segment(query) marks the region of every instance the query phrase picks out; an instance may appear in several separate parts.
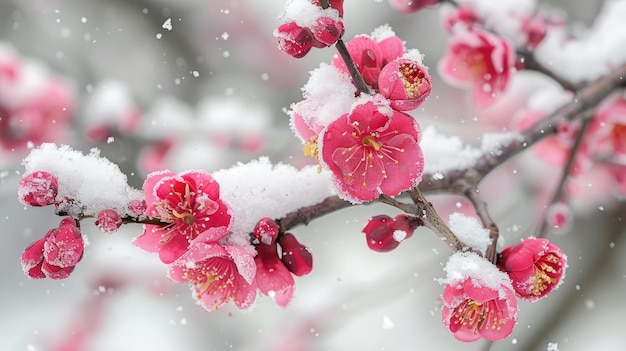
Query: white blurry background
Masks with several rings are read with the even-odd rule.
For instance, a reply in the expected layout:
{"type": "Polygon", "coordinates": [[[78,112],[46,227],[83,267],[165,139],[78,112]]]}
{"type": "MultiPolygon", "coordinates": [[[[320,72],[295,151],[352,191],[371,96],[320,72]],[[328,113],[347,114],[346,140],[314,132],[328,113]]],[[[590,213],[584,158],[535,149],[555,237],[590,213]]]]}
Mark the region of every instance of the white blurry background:
{"type": "MultiPolygon", "coordinates": [[[[395,210],[376,204],[343,210],[292,231],[314,252],[314,273],[296,280],[296,295],[286,310],[275,305],[268,297],[261,297],[252,310],[241,312],[228,305],[210,313],[195,305],[187,286],[171,284],[165,277],[166,268],[156,258],[133,247],[130,240],[141,232],[141,226],[126,226],[113,235],[102,234],[86,221],[82,226],[90,244],[72,276],[64,281],[31,281],[22,274],[19,258],[24,248],[59,223],[49,208],[25,209],[15,199],[22,155],[18,152],[0,162],[0,350],[123,350],[417,350],[482,350],[487,343],[460,344],[441,324],[439,296],[443,287],[433,280],[444,275],[442,268],[450,251],[428,230],[420,230],[393,253],[381,254],[369,251],[360,230],[370,216],[383,213],[394,215],[395,210]]],[[[118,135],[112,143],[91,144],[82,136],[84,112],[97,85],[107,79],[123,83],[144,115],[171,97],[181,101],[169,116],[173,124],[177,118],[198,118],[198,107],[204,99],[240,101],[243,119],[258,115],[263,136],[259,149],[249,152],[216,148],[211,152],[199,152],[191,145],[170,159],[173,168],[203,167],[211,171],[266,154],[273,160],[303,165],[300,142],[290,133],[284,108],[301,99],[300,86],[306,82],[310,70],[333,55],[333,49],[314,50],[304,59],[296,60],[279,53],[272,35],[282,0],[145,0],[141,1],[49,0],[3,0],[0,4],[0,40],[10,43],[23,56],[44,61],[54,73],[69,78],[80,100],[68,143],[85,152],[96,145],[129,176],[130,184],[140,188],[144,174],[136,168],[143,145],[150,144],[149,131],[137,137],[118,135]],[[173,30],[162,28],[168,17],[173,30]]],[[[565,284],[546,299],[534,304],[520,303],[519,323],[510,338],[495,344],[491,350],[626,350],[626,337],[622,326],[626,285],[626,243],[624,239],[625,206],[603,194],[576,206],[577,218],[570,232],[548,236],[570,256],[565,284]]],[[[447,87],[437,76],[435,66],[448,40],[440,25],[437,9],[411,15],[394,14],[386,1],[345,0],[346,40],[360,33],[369,33],[377,26],[388,22],[407,45],[423,51],[435,82],[432,96],[415,115],[423,126],[435,124],[441,132],[461,135],[469,144],[476,144],[484,130],[499,131],[510,120],[511,110],[476,111],[469,102],[467,92],[447,87]]],[[[559,172],[526,155],[498,170],[480,187],[508,244],[531,234],[543,210],[534,197],[538,188],[553,185],[559,172]]],[[[580,27],[590,25],[602,1],[562,1],[546,1],[543,5],[562,9],[570,21],[580,27]]],[[[446,218],[449,212],[468,206],[463,199],[430,196],[446,218]]],[[[231,124],[242,126],[236,115],[226,115],[231,124]]],[[[184,138],[192,132],[183,130],[177,138],[184,138]]]]}

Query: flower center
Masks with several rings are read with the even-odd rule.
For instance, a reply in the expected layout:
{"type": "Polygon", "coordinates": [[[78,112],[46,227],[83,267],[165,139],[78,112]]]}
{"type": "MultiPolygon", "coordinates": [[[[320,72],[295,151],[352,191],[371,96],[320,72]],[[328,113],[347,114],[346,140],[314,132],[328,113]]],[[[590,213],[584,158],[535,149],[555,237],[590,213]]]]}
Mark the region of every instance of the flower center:
{"type": "Polygon", "coordinates": [[[374,148],[374,150],[378,151],[381,149],[382,145],[383,144],[377,141],[376,141],[374,137],[370,135],[368,135],[364,137],[363,136],[362,143],[365,146],[370,146],[374,148]]]}
{"type": "Polygon", "coordinates": [[[172,214],[177,218],[182,219],[185,224],[190,224],[194,223],[195,219],[195,218],[191,212],[187,212],[187,211],[180,213],[175,210],[172,210],[172,214]]]}
{"type": "Polygon", "coordinates": [[[406,93],[408,99],[413,99],[421,94],[419,88],[425,76],[423,71],[416,64],[410,63],[404,63],[399,66],[399,71],[401,75],[403,86],[406,93]]]}

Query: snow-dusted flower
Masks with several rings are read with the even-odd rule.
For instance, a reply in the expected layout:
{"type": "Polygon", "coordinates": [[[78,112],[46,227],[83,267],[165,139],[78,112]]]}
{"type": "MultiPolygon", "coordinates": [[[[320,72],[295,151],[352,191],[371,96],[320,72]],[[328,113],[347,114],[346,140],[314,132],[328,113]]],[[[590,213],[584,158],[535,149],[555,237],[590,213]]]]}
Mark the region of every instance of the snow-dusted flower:
{"type": "Polygon", "coordinates": [[[51,174],[45,171],[38,171],[27,175],[21,180],[18,186],[18,200],[23,204],[29,206],[45,206],[53,204],[58,193],[58,180],[51,174]]]}
{"type": "Polygon", "coordinates": [[[299,242],[298,241],[293,234],[285,233],[279,237],[278,242],[281,248],[282,254],[281,260],[287,269],[296,276],[301,276],[311,273],[313,266],[313,258],[310,250],[304,245],[299,242]]]}
{"type": "Polygon", "coordinates": [[[423,155],[419,145],[420,137],[419,127],[413,118],[407,114],[389,109],[390,114],[383,114],[371,100],[355,107],[351,112],[342,116],[330,124],[320,135],[319,153],[322,166],[331,171],[340,197],[354,203],[362,203],[376,199],[381,193],[391,196],[397,195],[401,192],[416,186],[421,179],[424,167],[423,155]]]}
{"type": "Polygon", "coordinates": [[[102,232],[108,233],[112,233],[116,231],[120,228],[122,224],[122,220],[119,214],[115,210],[107,209],[99,212],[96,219],[95,224],[102,232]]]}
{"type": "Polygon", "coordinates": [[[510,287],[504,284],[496,289],[483,284],[478,280],[469,277],[464,280],[453,284],[446,285],[443,294],[443,306],[442,311],[443,323],[454,335],[458,340],[468,342],[483,338],[493,341],[501,340],[510,335],[516,323],[517,303],[514,293],[510,287]]]}
{"type": "Polygon", "coordinates": [[[281,260],[279,256],[276,241],[269,244],[261,243],[256,246],[257,251],[257,255],[254,260],[256,265],[256,274],[255,279],[256,285],[262,293],[273,298],[278,305],[284,307],[289,303],[293,295],[295,283],[292,274],[287,268],[281,260]]]}
{"type": "Polygon", "coordinates": [[[600,157],[626,161],[626,97],[622,95],[616,98],[612,98],[603,103],[596,112],[594,117],[588,130],[588,141],[593,151],[592,152],[600,157]]]}
{"type": "Polygon", "coordinates": [[[385,65],[381,71],[378,80],[378,85],[381,95],[389,99],[391,107],[397,110],[402,111],[412,110],[420,106],[430,94],[432,87],[431,77],[426,67],[419,61],[403,57],[394,60],[385,65]]]}
{"type": "Polygon", "coordinates": [[[561,249],[546,239],[530,237],[517,245],[506,247],[502,252],[498,262],[499,267],[504,271],[508,273],[513,283],[513,287],[518,296],[525,300],[533,302],[545,297],[548,293],[559,286],[562,280],[567,264],[567,258],[561,249]]]}
{"type": "MultiPolygon", "coordinates": [[[[208,310],[216,309],[223,304],[232,301],[241,309],[249,308],[256,298],[256,288],[254,281],[256,270],[254,259],[245,249],[237,246],[222,246],[218,244],[208,244],[201,241],[194,241],[190,249],[169,266],[169,277],[176,282],[188,282],[192,284],[193,297],[198,300],[201,305],[208,310]]],[[[216,236],[225,235],[227,231],[226,227],[208,229],[209,231],[220,232],[216,236]]]]}
{"type": "MultiPolygon", "coordinates": [[[[189,248],[190,242],[200,234],[213,227],[230,227],[231,217],[228,205],[220,200],[219,185],[206,171],[195,170],[176,174],[170,171],[155,172],[148,175],[143,187],[147,207],[145,213],[148,217],[159,220],[167,225],[157,225],[149,224],[145,225],[143,234],[135,239],[135,245],[149,252],[158,252],[161,260],[165,263],[170,263],[177,259],[189,248]]],[[[226,234],[220,231],[212,231],[216,236],[208,237],[207,241],[216,242],[226,234]]]]}
{"type": "Polygon", "coordinates": [[[440,0],[389,0],[389,2],[394,9],[402,13],[413,13],[421,10],[428,6],[437,4],[440,0]]]}
{"type": "MultiPolygon", "coordinates": [[[[358,35],[346,44],[349,53],[366,84],[375,89],[378,89],[378,77],[383,67],[393,60],[403,55],[404,51],[404,45],[401,39],[395,35],[386,37],[382,40],[378,41],[367,35],[358,35]]],[[[342,72],[349,73],[347,66],[341,57],[336,53],[331,63],[342,72]]]]}
{"type": "Polygon", "coordinates": [[[26,248],[22,255],[21,260],[23,270],[29,278],[39,279],[47,277],[53,279],[64,279],[68,277],[74,269],[75,265],[83,258],[84,242],[80,230],[73,218],[64,218],[60,223],[58,227],[47,232],[44,238],[37,240],[26,248]]]}
{"type": "Polygon", "coordinates": [[[393,218],[386,215],[379,215],[371,217],[366,225],[362,230],[366,237],[368,247],[373,250],[379,252],[387,252],[397,248],[402,241],[411,237],[416,227],[424,223],[418,217],[412,217],[402,214],[393,218]]]}
{"type": "Polygon", "coordinates": [[[446,51],[439,65],[439,70],[442,77],[451,84],[461,87],[471,87],[473,91],[473,97],[476,104],[481,107],[485,107],[493,103],[497,96],[505,91],[508,87],[513,70],[515,54],[510,43],[505,39],[485,31],[476,29],[456,33],[450,40],[446,51]]]}

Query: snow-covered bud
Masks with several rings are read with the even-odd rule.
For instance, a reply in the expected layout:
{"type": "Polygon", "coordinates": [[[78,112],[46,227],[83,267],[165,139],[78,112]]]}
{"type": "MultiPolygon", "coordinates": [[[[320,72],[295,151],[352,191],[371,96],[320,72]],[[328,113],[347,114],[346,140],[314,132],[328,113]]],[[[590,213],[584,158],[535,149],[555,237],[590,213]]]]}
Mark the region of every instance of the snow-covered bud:
{"type": "Polygon", "coordinates": [[[45,261],[49,264],[62,268],[73,267],[82,259],[84,247],[84,242],[80,230],[77,226],[73,218],[64,218],[61,222],[58,228],[54,229],[50,235],[45,240],[43,253],[45,261]]]}
{"type": "Polygon", "coordinates": [[[504,271],[508,273],[512,281],[513,288],[518,296],[522,299],[533,302],[545,297],[548,293],[559,286],[567,266],[567,258],[561,249],[547,240],[548,239],[531,237],[524,240],[518,245],[506,247],[502,252],[497,265],[504,271]]]}
{"type": "Polygon", "coordinates": [[[278,48],[285,53],[295,58],[300,58],[305,56],[310,51],[313,46],[314,37],[310,30],[299,26],[294,21],[288,22],[281,25],[273,32],[278,41],[278,48]]]}
{"type": "Polygon", "coordinates": [[[321,47],[321,48],[330,46],[334,44],[344,35],[345,29],[342,21],[338,19],[338,21],[328,17],[319,17],[311,27],[312,33],[315,39],[312,46],[321,47]]]}
{"type": "Polygon", "coordinates": [[[427,68],[419,61],[406,58],[399,58],[392,61],[383,67],[378,78],[378,85],[381,95],[391,100],[391,107],[397,110],[402,111],[413,110],[423,103],[430,94],[432,87],[431,77],[428,72],[427,68]]]}
{"type": "Polygon", "coordinates": [[[302,276],[312,272],[313,260],[310,250],[305,246],[298,242],[294,235],[289,233],[286,233],[277,240],[282,249],[282,256],[281,260],[290,272],[297,276],[302,276]]]}
{"type": "Polygon", "coordinates": [[[253,235],[263,244],[270,245],[274,243],[279,233],[279,227],[273,219],[265,217],[258,221],[253,231],[253,235]]]}
{"type": "MultiPolygon", "coordinates": [[[[339,17],[343,17],[343,6],[344,0],[328,0],[328,2],[330,6],[330,8],[337,10],[339,14],[339,17]]],[[[320,1],[318,0],[314,0],[313,3],[320,7],[322,7],[320,1]]]]}
{"type": "Polygon", "coordinates": [[[30,244],[24,251],[21,257],[21,262],[22,268],[24,272],[29,278],[34,279],[42,279],[47,276],[41,270],[44,259],[43,253],[44,249],[44,243],[53,230],[50,230],[44,237],[30,244]]]}
{"type": "Polygon", "coordinates": [[[122,224],[122,220],[119,214],[114,210],[110,209],[106,209],[98,213],[97,220],[96,218],[95,224],[102,232],[107,233],[112,233],[116,231],[120,228],[122,224]]]}
{"type": "Polygon", "coordinates": [[[18,186],[18,200],[25,205],[30,206],[45,206],[53,204],[58,193],[58,180],[51,174],[44,171],[38,171],[28,175],[21,180],[18,186]]]}
{"type": "Polygon", "coordinates": [[[142,200],[134,199],[129,201],[128,205],[128,209],[133,215],[138,217],[144,215],[147,207],[145,200],[142,200]]]}
{"type": "Polygon", "coordinates": [[[368,247],[373,250],[379,252],[386,252],[391,251],[399,246],[400,242],[412,236],[416,227],[422,224],[421,220],[415,217],[411,217],[402,214],[392,218],[386,215],[379,215],[371,217],[362,231],[366,236],[368,247]]]}

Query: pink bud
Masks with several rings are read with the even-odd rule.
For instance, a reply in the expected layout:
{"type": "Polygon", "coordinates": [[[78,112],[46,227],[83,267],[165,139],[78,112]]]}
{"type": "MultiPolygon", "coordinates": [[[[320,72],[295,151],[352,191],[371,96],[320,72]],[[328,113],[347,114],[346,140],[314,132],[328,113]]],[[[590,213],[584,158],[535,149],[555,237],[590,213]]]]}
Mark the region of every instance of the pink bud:
{"type": "Polygon", "coordinates": [[[302,276],[311,272],[313,263],[312,255],[309,249],[305,246],[299,243],[293,234],[286,233],[277,240],[282,249],[282,256],[281,260],[290,272],[297,276],[302,276]]]}
{"type": "Polygon", "coordinates": [[[97,217],[95,224],[102,232],[108,233],[112,233],[118,230],[122,226],[122,221],[119,214],[115,210],[107,209],[100,212],[97,217]]]}
{"type": "Polygon", "coordinates": [[[337,40],[343,36],[345,29],[342,20],[336,21],[332,18],[326,17],[319,17],[312,26],[311,30],[315,39],[316,39],[313,43],[314,46],[319,47],[325,47],[330,46],[337,42],[337,40]],[[322,44],[322,45],[317,44],[316,41],[322,44]]]}
{"type": "Polygon", "coordinates": [[[36,241],[30,244],[24,251],[21,257],[21,263],[24,273],[29,277],[33,279],[41,279],[47,277],[42,271],[42,264],[44,260],[43,252],[44,250],[44,243],[46,239],[52,232],[51,229],[43,238],[36,241]]]}
{"type": "Polygon", "coordinates": [[[512,281],[513,288],[518,296],[525,300],[533,302],[544,297],[550,292],[560,285],[565,270],[567,266],[567,258],[560,248],[548,241],[547,239],[530,237],[517,245],[506,247],[502,252],[497,263],[500,269],[508,273],[512,281]]]}
{"type": "Polygon", "coordinates": [[[387,252],[397,248],[402,241],[412,236],[416,227],[422,224],[421,220],[415,217],[411,217],[404,215],[399,215],[394,218],[384,215],[376,215],[370,219],[362,231],[366,236],[368,247],[373,250],[379,252],[387,252]]]}
{"type": "Polygon", "coordinates": [[[397,110],[402,111],[413,110],[423,103],[430,94],[432,87],[431,77],[428,72],[427,68],[418,61],[405,58],[397,58],[392,61],[383,67],[378,78],[378,86],[381,94],[385,97],[391,100],[391,107],[397,110]]]}
{"type": "Polygon", "coordinates": [[[272,245],[275,241],[279,233],[279,227],[273,219],[265,217],[261,219],[256,225],[253,231],[254,236],[263,244],[268,245],[272,245]]]}
{"type": "Polygon", "coordinates": [[[73,267],[82,259],[84,247],[84,242],[80,230],[73,219],[69,218],[65,218],[61,222],[58,228],[54,229],[45,241],[43,254],[45,263],[61,268],[73,267]]]}
{"type": "Polygon", "coordinates": [[[20,202],[28,206],[45,206],[53,204],[58,193],[58,180],[51,174],[44,171],[38,171],[28,175],[21,180],[18,186],[18,198],[20,202]]]}
{"type": "Polygon", "coordinates": [[[402,13],[413,13],[423,9],[424,8],[431,5],[437,4],[440,0],[389,0],[392,7],[396,10],[402,13]]]}
{"type": "Polygon", "coordinates": [[[278,41],[278,48],[285,53],[293,57],[298,58],[304,57],[309,52],[313,45],[314,40],[313,35],[309,29],[298,26],[295,22],[289,22],[281,25],[275,30],[274,35],[278,41]]]}
{"type": "Polygon", "coordinates": [[[570,207],[566,203],[562,202],[558,202],[553,204],[548,208],[547,215],[547,219],[549,227],[559,231],[564,231],[568,229],[571,223],[572,215],[570,207]]]}
{"type": "Polygon", "coordinates": [[[128,209],[133,215],[138,217],[145,214],[146,208],[147,208],[145,200],[141,200],[135,199],[129,201],[128,208],[128,209]]]}
{"type": "Polygon", "coordinates": [[[542,18],[536,17],[526,19],[522,26],[522,31],[526,36],[526,47],[531,50],[535,49],[543,40],[547,34],[547,26],[545,22],[542,18]]]}

